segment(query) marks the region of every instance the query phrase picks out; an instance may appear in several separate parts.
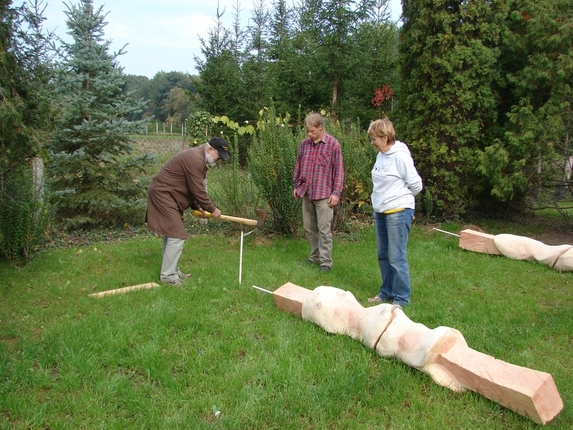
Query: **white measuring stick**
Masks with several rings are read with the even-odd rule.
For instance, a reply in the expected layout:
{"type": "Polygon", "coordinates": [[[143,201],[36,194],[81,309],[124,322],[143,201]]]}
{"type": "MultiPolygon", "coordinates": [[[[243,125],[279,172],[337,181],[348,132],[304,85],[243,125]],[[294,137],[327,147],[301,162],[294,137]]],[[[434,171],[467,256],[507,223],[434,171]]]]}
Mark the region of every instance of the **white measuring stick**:
{"type": "Polygon", "coordinates": [[[244,237],[247,236],[255,231],[256,230],[251,230],[251,231],[245,234],[243,233],[245,232],[241,231],[240,246],[240,252],[239,271],[239,284],[243,283],[242,282],[242,263],[243,251],[243,247],[244,237]]]}
{"type": "Polygon", "coordinates": [[[458,237],[461,237],[459,236],[461,235],[457,234],[443,230],[437,228],[433,228],[433,230],[434,230],[444,233],[458,237]]]}
{"type": "Polygon", "coordinates": [[[269,294],[273,294],[274,293],[270,291],[254,285],[251,286],[256,289],[269,294]]]}

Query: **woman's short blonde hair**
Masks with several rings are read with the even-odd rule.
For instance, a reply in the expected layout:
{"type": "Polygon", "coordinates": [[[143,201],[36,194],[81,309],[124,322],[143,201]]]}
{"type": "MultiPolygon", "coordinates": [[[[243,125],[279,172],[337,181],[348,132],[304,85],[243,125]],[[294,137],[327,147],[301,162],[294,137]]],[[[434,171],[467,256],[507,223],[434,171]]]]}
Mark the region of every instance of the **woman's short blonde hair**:
{"type": "Polygon", "coordinates": [[[368,130],[368,137],[388,137],[388,143],[393,144],[396,139],[396,133],[392,122],[387,118],[383,118],[374,121],[370,123],[368,130]]]}

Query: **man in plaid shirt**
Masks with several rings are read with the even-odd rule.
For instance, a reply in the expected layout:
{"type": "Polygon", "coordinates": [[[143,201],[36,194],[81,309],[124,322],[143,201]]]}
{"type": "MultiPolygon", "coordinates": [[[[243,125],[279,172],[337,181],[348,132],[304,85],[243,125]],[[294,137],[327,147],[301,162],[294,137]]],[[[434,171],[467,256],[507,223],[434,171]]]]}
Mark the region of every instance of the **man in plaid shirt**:
{"type": "Polygon", "coordinates": [[[343,189],[344,181],[343,159],[341,147],[337,139],[327,134],[324,129],[324,119],[320,114],[314,113],[308,115],[305,120],[305,125],[308,137],[301,142],[293,176],[294,195],[295,199],[302,198],[303,221],[305,236],[311,245],[311,251],[307,263],[320,265],[322,271],[327,272],[331,270],[332,264],[332,243],[331,226],[333,218],[333,208],[338,204],[343,189]]]}

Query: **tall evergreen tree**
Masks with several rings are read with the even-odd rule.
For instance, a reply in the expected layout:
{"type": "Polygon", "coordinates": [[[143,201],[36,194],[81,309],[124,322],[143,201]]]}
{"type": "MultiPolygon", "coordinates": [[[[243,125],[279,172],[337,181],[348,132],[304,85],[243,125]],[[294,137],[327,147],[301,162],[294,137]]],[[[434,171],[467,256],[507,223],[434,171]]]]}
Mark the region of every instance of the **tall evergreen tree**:
{"type": "Polygon", "coordinates": [[[10,7],[11,1],[0,0],[0,250],[11,263],[26,263],[36,246],[45,239],[44,231],[50,215],[49,207],[42,198],[44,190],[41,154],[44,142],[50,139],[55,100],[53,93],[49,94],[51,77],[50,56],[47,47],[51,37],[49,33],[44,34],[42,24],[44,20],[42,0],[34,0],[15,9],[10,7]]]}
{"type": "Polygon", "coordinates": [[[374,0],[322,0],[319,10],[318,20],[315,24],[320,28],[319,42],[321,49],[317,59],[317,66],[323,68],[322,73],[330,84],[331,92],[331,99],[330,106],[332,114],[335,118],[339,109],[341,95],[345,88],[345,83],[351,79],[351,75],[357,64],[353,61],[355,49],[354,40],[359,25],[368,16],[368,12],[374,4],[374,0]]]}
{"type": "Polygon", "coordinates": [[[101,7],[95,11],[92,0],[81,0],[78,5],[67,6],[67,26],[73,39],[71,43],[63,43],[64,58],[58,66],[58,86],[63,102],[63,113],[60,128],[54,140],[51,170],[54,190],[58,193],[59,213],[71,221],[72,225],[98,225],[133,221],[134,212],[141,211],[145,195],[145,185],[137,177],[152,160],[149,154],[133,156],[131,134],[142,130],[143,121],[130,122],[126,119],[130,114],[145,109],[145,103],[141,100],[133,100],[130,94],[123,93],[124,76],[117,60],[122,50],[114,54],[109,53],[110,41],[104,41],[105,15],[101,7]]]}
{"type": "Polygon", "coordinates": [[[404,114],[400,125],[401,135],[412,147],[418,169],[424,180],[426,192],[435,199],[435,210],[442,215],[449,216],[463,215],[466,211],[478,208],[487,185],[476,170],[477,158],[476,152],[491,144],[499,131],[495,126],[497,118],[499,97],[495,89],[499,83],[501,72],[497,66],[501,51],[499,47],[507,11],[504,0],[485,2],[478,0],[404,0],[403,5],[403,20],[401,52],[402,88],[401,110],[404,114]]]}
{"type": "Polygon", "coordinates": [[[294,57],[292,48],[294,11],[290,8],[285,0],[274,0],[272,6],[269,18],[269,45],[268,49],[269,63],[268,70],[270,85],[270,94],[277,112],[283,114],[289,112],[292,116],[297,110],[297,103],[296,96],[300,91],[296,89],[297,84],[294,78],[295,74],[293,70],[296,66],[296,62],[290,59],[294,57]]]}
{"type": "Polygon", "coordinates": [[[223,13],[217,8],[216,26],[208,32],[208,40],[200,39],[201,49],[204,59],[195,56],[196,68],[199,72],[200,79],[197,83],[197,90],[200,95],[199,106],[213,115],[226,115],[235,120],[241,120],[248,119],[243,111],[241,98],[242,90],[240,72],[241,66],[230,31],[222,24],[223,13]]]}
{"type": "Polygon", "coordinates": [[[528,196],[535,197],[540,205],[544,204],[543,197],[552,198],[554,193],[543,193],[541,188],[566,185],[565,161],[573,154],[570,142],[573,131],[573,51],[570,44],[573,39],[573,3],[567,0],[547,1],[528,1],[509,2],[510,10],[501,46],[503,54],[500,62],[507,79],[504,87],[499,120],[499,126],[505,130],[504,135],[480,153],[480,170],[490,181],[492,195],[501,200],[511,199],[516,205],[524,205],[528,196]]]}
{"type": "Polygon", "coordinates": [[[318,23],[324,18],[322,0],[300,0],[296,8],[295,31],[292,47],[295,54],[290,60],[301,66],[294,69],[296,73],[292,78],[297,84],[299,105],[303,108],[303,115],[310,111],[317,111],[323,108],[329,109],[331,105],[332,89],[332,81],[330,72],[325,73],[327,66],[323,63],[326,59],[327,52],[321,48],[321,39],[323,35],[322,27],[318,23]]]}
{"type": "Polygon", "coordinates": [[[245,60],[242,66],[242,74],[243,78],[245,107],[251,120],[256,119],[261,108],[268,104],[270,93],[269,70],[268,43],[267,38],[269,14],[266,9],[264,0],[260,0],[255,5],[252,15],[252,23],[248,28],[248,34],[250,34],[248,49],[245,60]]]}
{"type": "Polygon", "coordinates": [[[324,87],[324,82],[320,77],[316,65],[318,61],[316,57],[318,35],[316,26],[312,26],[313,18],[318,12],[315,4],[308,4],[306,0],[300,0],[299,4],[291,7],[283,0],[274,0],[269,20],[269,79],[272,84],[271,89],[271,95],[277,112],[281,114],[288,113],[294,117],[302,110],[301,114],[302,118],[308,110],[316,110],[325,105],[323,101],[328,105],[328,85],[325,91],[320,91],[324,87]]]}
{"type": "Polygon", "coordinates": [[[377,0],[367,12],[369,17],[359,24],[353,37],[351,43],[353,47],[347,60],[351,66],[351,78],[346,80],[344,97],[340,100],[341,110],[346,118],[360,118],[362,124],[367,125],[369,121],[389,115],[396,119],[397,96],[400,82],[398,49],[399,45],[399,29],[396,24],[391,21],[388,11],[388,0],[377,0]]]}

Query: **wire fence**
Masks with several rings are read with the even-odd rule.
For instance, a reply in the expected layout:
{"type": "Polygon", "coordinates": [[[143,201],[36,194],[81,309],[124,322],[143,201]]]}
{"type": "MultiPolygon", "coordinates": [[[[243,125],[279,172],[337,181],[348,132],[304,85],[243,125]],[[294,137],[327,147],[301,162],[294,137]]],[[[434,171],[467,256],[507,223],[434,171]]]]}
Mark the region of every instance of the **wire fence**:
{"type": "Polygon", "coordinates": [[[187,129],[187,124],[185,123],[163,122],[159,122],[155,122],[146,124],[144,133],[147,135],[174,135],[185,136],[187,129]]]}
{"type": "Polygon", "coordinates": [[[189,139],[180,135],[164,135],[161,134],[157,135],[133,135],[134,142],[133,146],[137,152],[142,153],[147,152],[156,154],[173,155],[182,150],[189,148],[191,145],[189,139]]]}

